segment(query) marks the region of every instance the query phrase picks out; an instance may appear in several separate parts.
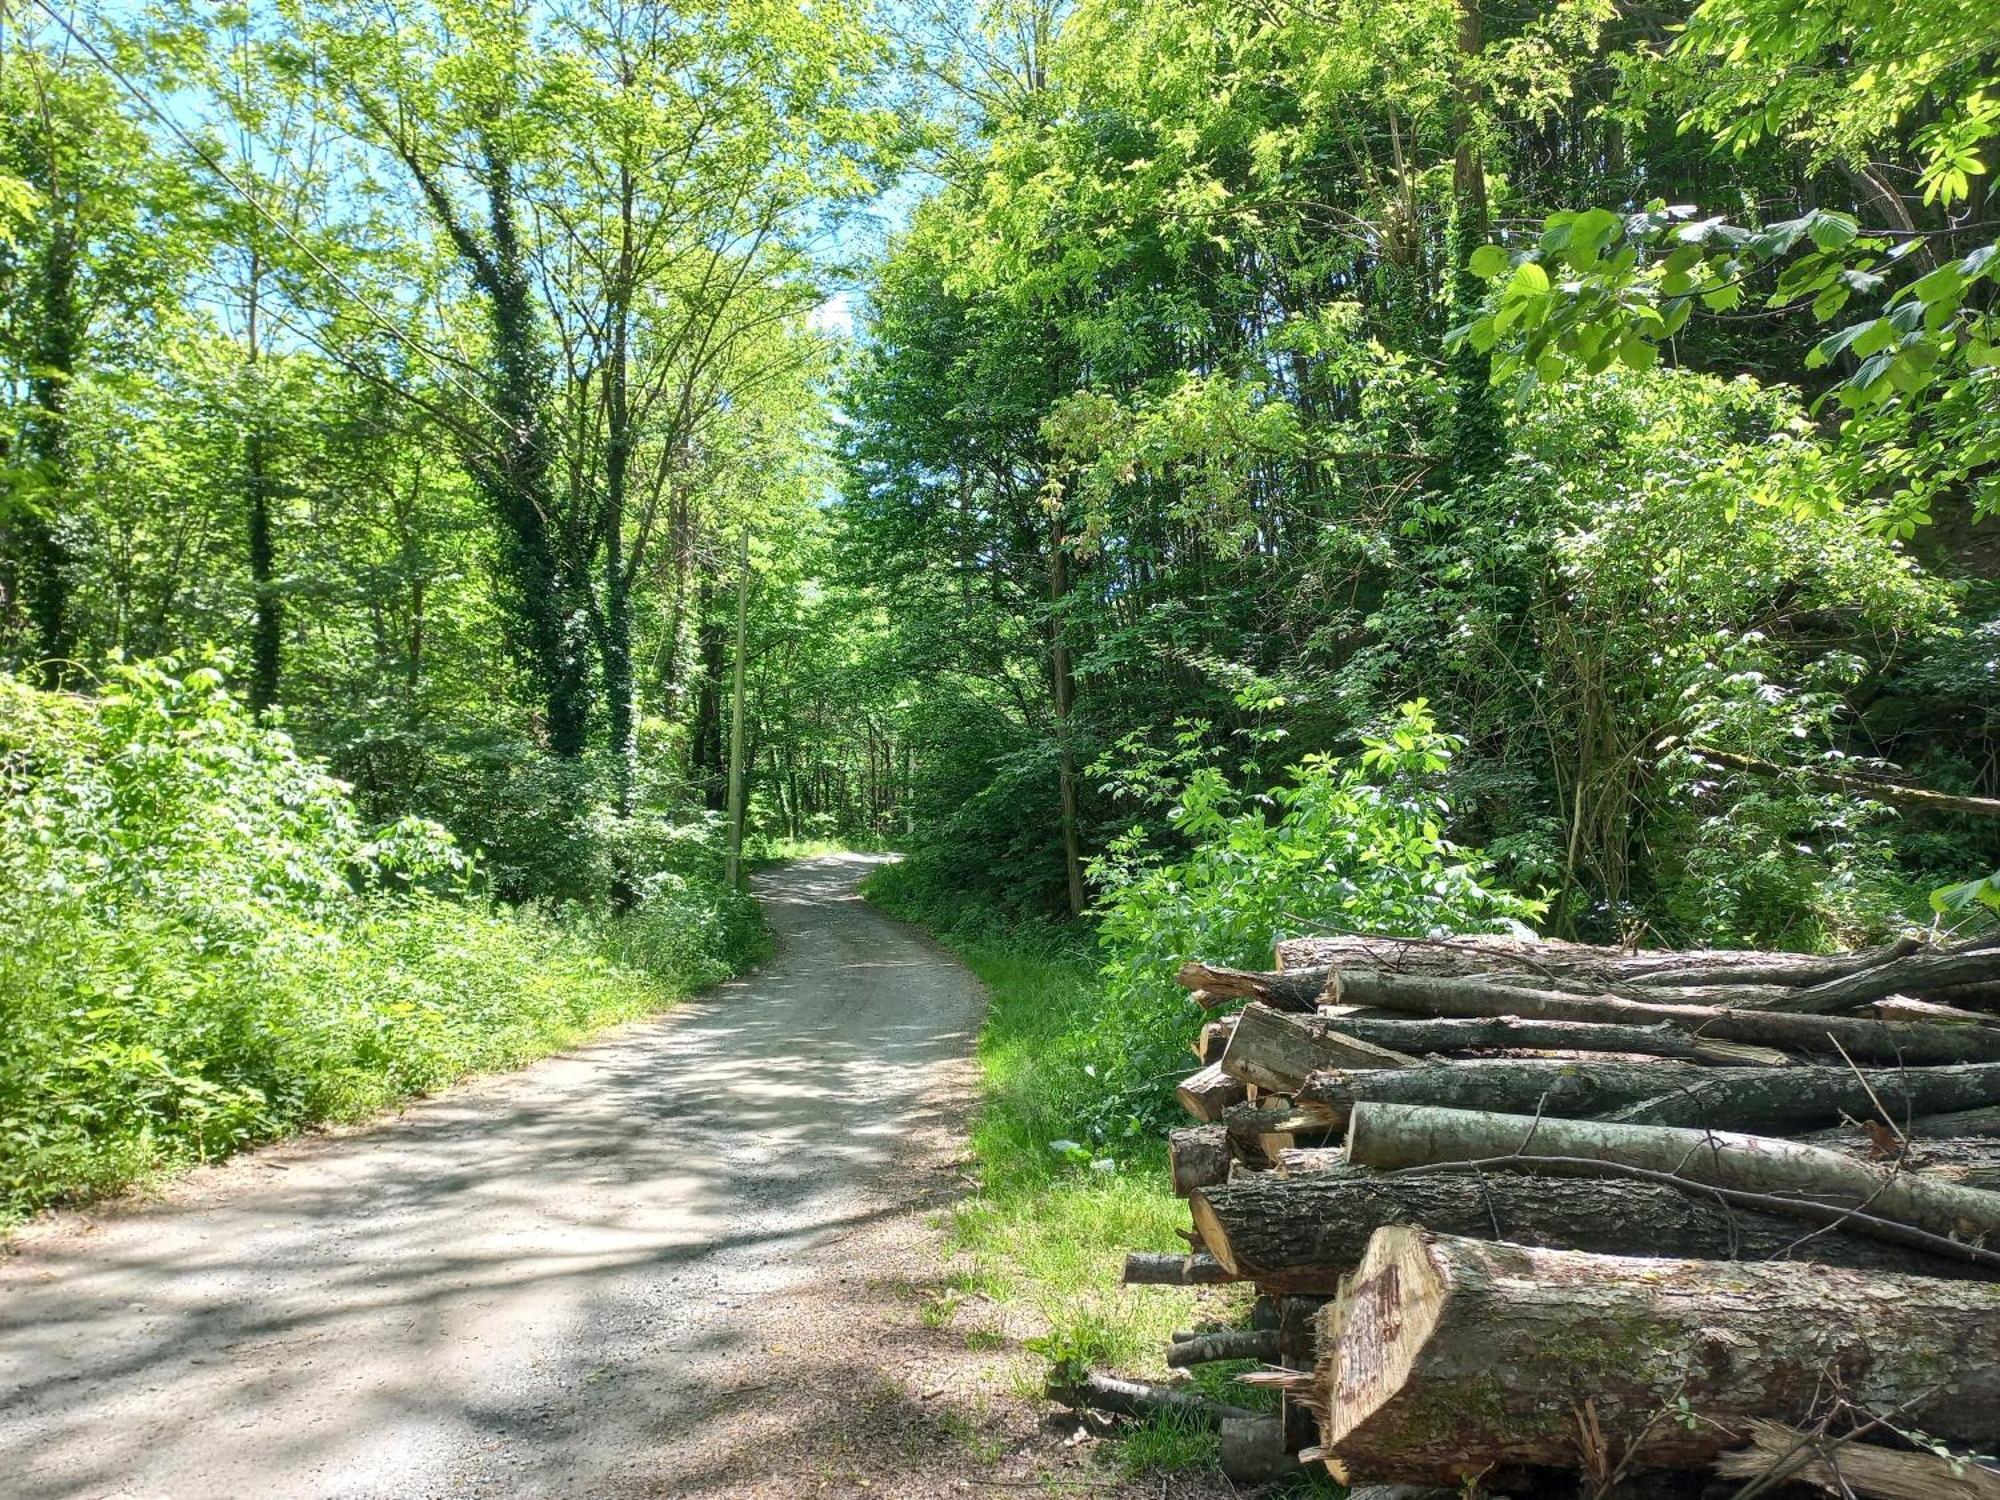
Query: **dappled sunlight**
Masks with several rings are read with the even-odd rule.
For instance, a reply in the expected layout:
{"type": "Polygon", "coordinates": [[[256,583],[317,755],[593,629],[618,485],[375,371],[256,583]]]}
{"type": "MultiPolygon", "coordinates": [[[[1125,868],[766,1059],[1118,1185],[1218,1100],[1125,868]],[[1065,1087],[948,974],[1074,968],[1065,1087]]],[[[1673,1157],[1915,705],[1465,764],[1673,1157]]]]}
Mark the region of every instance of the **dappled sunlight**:
{"type": "Polygon", "coordinates": [[[905,1143],[947,1126],[958,1096],[939,1087],[939,1067],[970,1052],[979,1010],[978,986],[916,935],[832,896],[851,890],[868,861],[842,856],[760,875],[780,944],[767,968],[673,1014],[526,1071],[459,1090],[369,1129],[250,1155],[192,1187],[189,1204],[62,1221],[31,1233],[0,1273],[0,1428],[11,1496],[31,1498],[139,1486],[145,1493],[407,1494],[435,1482],[499,1484],[533,1471],[539,1493],[640,1492],[738,1400],[731,1392],[760,1353],[748,1324],[867,1269],[852,1260],[858,1236],[904,1208],[882,1185],[905,1143]]]}

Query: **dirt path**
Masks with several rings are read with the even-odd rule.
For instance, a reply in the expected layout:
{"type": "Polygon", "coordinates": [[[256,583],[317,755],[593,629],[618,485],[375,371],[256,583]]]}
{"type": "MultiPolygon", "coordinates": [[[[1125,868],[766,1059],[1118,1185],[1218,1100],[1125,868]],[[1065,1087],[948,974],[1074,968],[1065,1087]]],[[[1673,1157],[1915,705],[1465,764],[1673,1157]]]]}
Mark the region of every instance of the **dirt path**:
{"type": "Polygon", "coordinates": [[[764,970],[665,1017],[522,1072],[472,1084],[367,1129],[268,1149],[183,1182],[161,1205],[37,1227],[0,1268],[0,1491],[13,1500],[65,1497],[322,1497],[937,1494],[1052,1476],[1018,1410],[1000,1417],[966,1374],[964,1332],[927,1329],[919,1310],[939,1267],[933,1212],[959,1189],[954,1166],[981,998],[975,981],[929,942],[865,908],[853,893],[868,861],[844,856],[787,865],[759,881],[781,948],[764,970]]]}

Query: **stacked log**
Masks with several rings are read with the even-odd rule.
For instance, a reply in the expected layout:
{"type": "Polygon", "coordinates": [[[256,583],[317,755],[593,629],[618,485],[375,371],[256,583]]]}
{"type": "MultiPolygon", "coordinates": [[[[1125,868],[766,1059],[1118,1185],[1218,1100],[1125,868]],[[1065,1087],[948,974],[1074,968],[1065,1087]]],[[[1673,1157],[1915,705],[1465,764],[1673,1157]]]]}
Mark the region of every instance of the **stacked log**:
{"type": "Polygon", "coordinates": [[[1506,937],[1347,937],[1284,941],[1268,974],[1189,960],[1178,976],[1211,1018],[1179,1097],[1197,1123],[1170,1135],[1172,1183],[1191,1208],[1190,1254],[1132,1256],[1128,1284],[1255,1286],[1254,1327],[1176,1336],[1170,1366],[1246,1358],[1266,1367],[1240,1378],[1283,1393],[1275,1421],[1223,1410],[1231,1472],[1248,1479],[1317,1461],[1352,1485],[1435,1485],[1598,1497],[1688,1472],[1863,1495],[2000,1494],[2000,1196],[2000,932],[1944,943],[1910,938],[1849,955],[1634,951],[1506,937]]]}

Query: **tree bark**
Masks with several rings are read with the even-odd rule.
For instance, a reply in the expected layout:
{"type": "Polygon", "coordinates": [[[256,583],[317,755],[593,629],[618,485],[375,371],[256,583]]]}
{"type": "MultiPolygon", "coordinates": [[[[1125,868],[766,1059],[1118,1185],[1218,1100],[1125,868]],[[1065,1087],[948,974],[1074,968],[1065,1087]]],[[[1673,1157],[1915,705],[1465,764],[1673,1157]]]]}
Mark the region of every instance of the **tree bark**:
{"type": "Polygon", "coordinates": [[[1806,986],[1866,969],[1922,949],[1921,941],[1906,937],[1879,948],[1841,955],[1784,954],[1746,950],[1633,951],[1603,946],[1489,935],[1462,935],[1434,939],[1372,935],[1287,939],[1276,946],[1280,971],[1358,967],[1397,973],[1444,976],[1515,972],[1589,980],[1600,984],[1675,985],[1718,983],[1806,986]]]}
{"type": "Polygon", "coordinates": [[[1780,989],[1756,1003],[1762,1009],[1792,1013],[1829,1014],[1892,995],[1907,994],[1920,997],[1927,991],[2000,978],[2000,946],[1959,951],[1913,954],[1801,989],[1780,989]]]}
{"type": "Polygon", "coordinates": [[[1180,966],[1176,978],[1183,987],[1204,992],[1212,1005],[1236,998],[1257,1001],[1277,1010],[1305,1013],[1313,1012],[1332,970],[1323,966],[1286,972],[1262,973],[1213,966],[1191,959],[1180,966]]]}
{"type": "Polygon", "coordinates": [[[1660,1057],[1722,1065],[1787,1066],[1791,1060],[1780,1051],[1710,1038],[1666,1022],[1630,1024],[1524,1020],[1509,1016],[1428,1019],[1377,1015],[1333,1018],[1301,1018],[1308,1027],[1331,1029],[1360,1041],[1414,1055],[1476,1051],[1583,1051],[1660,1057]]]}
{"type": "Polygon", "coordinates": [[[1328,1068],[1393,1069],[1416,1066],[1416,1058],[1359,1040],[1334,1028],[1312,1024],[1306,1018],[1286,1015],[1261,1003],[1252,1003],[1241,1012],[1219,1064],[1224,1072],[1248,1084],[1277,1093],[1292,1094],[1311,1074],[1328,1068]]]}
{"type": "Polygon", "coordinates": [[[1393,974],[1378,970],[1348,969],[1339,973],[1338,998],[1341,1003],[1432,1017],[1519,1017],[1538,1020],[1646,1025],[1664,1022],[1700,1032],[1705,1037],[1833,1055],[1835,1041],[1855,1061],[1917,1064],[2000,1061],[2000,1029],[1787,1014],[1783,1012],[1641,1002],[1612,995],[1587,996],[1492,984],[1477,978],[1439,978],[1393,974]]]}
{"type": "Polygon", "coordinates": [[[1227,1075],[1217,1063],[1204,1068],[1184,1079],[1176,1088],[1176,1097],[1188,1113],[1197,1120],[1206,1123],[1220,1120],[1226,1109],[1247,1099],[1248,1089],[1242,1082],[1227,1075]]]}
{"type": "Polygon", "coordinates": [[[1176,1196],[1186,1197],[1196,1189],[1227,1181],[1232,1161],[1227,1127],[1218,1123],[1175,1129],[1169,1133],[1168,1144],[1171,1179],[1176,1196]]]}
{"type": "Polygon", "coordinates": [[[1802,1066],[1782,1072],[1717,1069],[1698,1079],[1677,1082],[1658,1097],[1624,1107],[1609,1118],[1636,1124],[1673,1125],[1783,1133],[1829,1124],[1843,1117],[1861,1120],[1879,1119],[1886,1109],[1893,1125],[1915,1117],[2000,1103],[2000,1062],[1908,1069],[1856,1069],[1802,1066]]]}
{"type": "Polygon", "coordinates": [[[1366,1103],[1355,1106],[1345,1142],[1350,1163],[1386,1171],[1451,1163],[1486,1163],[1551,1175],[1617,1175],[1620,1169],[1636,1169],[1734,1193],[1756,1195],[1756,1202],[1736,1204],[1824,1223],[1839,1222],[1851,1232],[1927,1248],[1935,1253],[1976,1262],[2000,1260],[1972,1244],[1944,1244],[1942,1238],[1974,1242],[2000,1235],[2000,1195],[1907,1173],[1886,1172],[1822,1147],[1752,1135],[1593,1121],[1577,1121],[1394,1104],[1366,1103]]]}
{"type": "Polygon", "coordinates": [[[1772,1479],[1780,1483],[1809,1484],[1833,1494],[1879,1497],[1883,1500],[2000,1500],[2000,1472],[1965,1458],[1891,1449],[1868,1443],[1833,1439],[1770,1421],[1753,1420],[1746,1423],[1748,1446],[1720,1455],[1715,1465],[1718,1476],[1738,1480],[1772,1479]]]}
{"type": "Polygon", "coordinates": [[[1490,1243],[1391,1226],[1372,1240],[1346,1299],[1321,1315],[1321,1359],[1315,1374],[1326,1446],[1354,1470],[1412,1478],[1467,1479],[1492,1466],[1557,1466],[1601,1474],[1618,1465],[1683,1468],[1704,1465],[1744,1437],[1753,1418],[1810,1419],[1832,1382],[1846,1399],[1933,1435],[1985,1445],[2000,1434],[2000,1285],[1823,1268],[1806,1277],[1792,1266],[1615,1257],[1490,1243]]]}
{"type": "Polygon", "coordinates": [[[1604,1253],[1753,1261],[1788,1260],[1866,1269],[1981,1277],[1987,1273],[1910,1250],[1839,1233],[1816,1235],[1794,1218],[1726,1207],[1699,1192],[1659,1184],[1586,1178],[1542,1178],[1508,1174],[1426,1173],[1387,1176],[1345,1166],[1302,1173],[1289,1163],[1284,1173],[1251,1173],[1195,1193],[1191,1205],[1195,1227],[1207,1251],[1231,1274],[1271,1290],[1330,1295],[1361,1260],[1372,1233],[1385,1225],[1412,1225],[1445,1234],[1604,1253]]]}
{"type": "Polygon", "coordinates": [[[1229,1418],[1250,1418],[1253,1414],[1241,1408],[1216,1403],[1194,1393],[1114,1377],[1098,1372],[1091,1372],[1074,1384],[1050,1380],[1049,1395],[1067,1404],[1135,1418],[1145,1418],[1171,1414],[1210,1428],[1229,1418]]]}
{"type": "Polygon", "coordinates": [[[1950,794],[1897,782],[1869,773],[1845,773],[1826,765],[1785,766],[1754,757],[1711,749],[1701,745],[1688,745],[1689,751],[1717,764],[1766,776],[1781,777],[1798,774],[1819,785],[1860,794],[1898,806],[2000,819],[2000,799],[1950,794]]]}
{"type": "Polygon", "coordinates": [[[1267,1361],[1277,1359],[1280,1334],[1275,1330],[1231,1330],[1196,1334],[1186,1339],[1176,1338],[1167,1351],[1166,1362],[1170,1368],[1185,1368],[1208,1362],[1249,1359],[1267,1361]]]}
{"type": "Polygon", "coordinates": [[[1223,1284],[1236,1279],[1207,1254],[1181,1255],[1147,1252],[1132,1252],[1127,1255],[1121,1278],[1125,1285],[1158,1285],[1191,1286],[1223,1284]]]}
{"type": "Polygon", "coordinates": [[[1720,1076],[1789,1079],[1802,1070],[1708,1069],[1689,1063],[1655,1060],[1621,1062],[1532,1059],[1493,1059],[1436,1062],[1397,1071],[1327,1070],[1313,1074],[1296,1092],[1296,1106],[1322,1115],[1332,1127],[1345,1126],[1354,1105],[1362,1101],[1433,1105],[1461,1109],[1532,1113],[1538,1109],[1552,1117],[1583,1118],[1604,1115],[1720,1076]]]}

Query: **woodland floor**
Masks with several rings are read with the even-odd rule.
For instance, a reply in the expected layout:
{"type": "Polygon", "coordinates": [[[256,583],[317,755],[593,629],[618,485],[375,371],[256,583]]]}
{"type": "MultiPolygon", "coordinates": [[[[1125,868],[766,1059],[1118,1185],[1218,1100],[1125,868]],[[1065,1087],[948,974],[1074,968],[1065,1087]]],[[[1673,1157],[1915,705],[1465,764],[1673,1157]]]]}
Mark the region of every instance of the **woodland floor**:
{"type": "Polygon", "coordinates": [[[472,1083],[370,1126],[280,1145],[187,1178],[150,1203],[51,1218],[18,1236],[0,1266],[0,1472],[11,1500],[83,1497],[775,1496],[1066,1492],[1135,1497],[1210,1494],[1200,1481],[1114,1481],[1022,1385],[1035,1377],[1018,1311],[952,1300],[941,1217],[967,1185],[962,1149],[982,997],[975,980],[926,938],[867,909],[855,894],[867,857],[837,856],[790,863],[758,878],[780,947],[766,967],[668,1015],[519,1072],[472,1083]]]}

